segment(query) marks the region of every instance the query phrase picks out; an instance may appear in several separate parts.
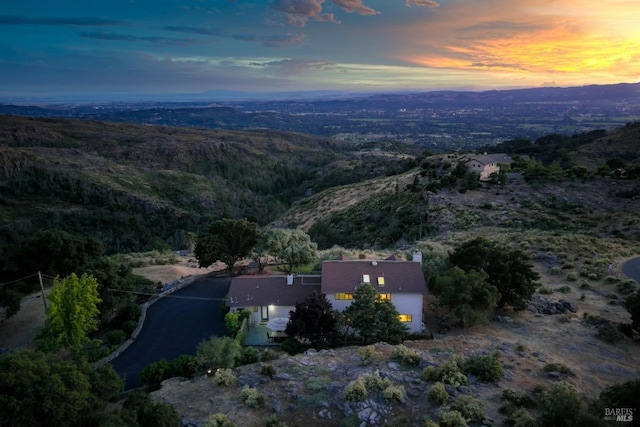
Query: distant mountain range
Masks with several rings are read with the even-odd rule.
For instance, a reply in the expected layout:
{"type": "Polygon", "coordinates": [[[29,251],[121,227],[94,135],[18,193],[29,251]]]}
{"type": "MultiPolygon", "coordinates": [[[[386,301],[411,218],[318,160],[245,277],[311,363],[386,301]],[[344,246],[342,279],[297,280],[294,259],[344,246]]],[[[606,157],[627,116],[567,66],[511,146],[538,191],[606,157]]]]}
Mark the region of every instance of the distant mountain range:
{"type": "Polygon", "coordinates": [[[40,117],[65,117],[156,125],[244,130],[259,129],[300,132],[357,142],[390,141],[402,142],[419,148],[440,151],[471,148],[517,138],[536,138],[552,133],[567,135],[599,129],[612,129],[640,119],[640,83],[559,88],[541,88],[476,92],[464,91],[443,91],[362,95],[353,95],[322,92],[280,94],[284,99],[264,99],[240,100],[238,93],[206,93],[187,101],[121,102],[114,103],[94,102],[23,105],[8,104],[0,105],[0,114],[40,117]]]}

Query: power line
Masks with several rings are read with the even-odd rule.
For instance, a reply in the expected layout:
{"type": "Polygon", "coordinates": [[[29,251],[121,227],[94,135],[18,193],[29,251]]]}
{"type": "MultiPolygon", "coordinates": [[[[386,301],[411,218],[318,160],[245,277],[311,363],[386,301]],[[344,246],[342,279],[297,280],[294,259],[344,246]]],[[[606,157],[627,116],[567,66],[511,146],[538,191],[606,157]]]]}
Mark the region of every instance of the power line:
{"type": "Polygon", "coordinates": [[[18,282],[23,281],[23,280],[37,276],[38,276],[38,273],[34,273],[34,274],[21,278],[8,282],[4,283],[0,283],[0,286],[4,286],[18,282]]]}
{"type": "Polygon", "coordinates": [[[159,294],[155,293],[140,292],[134,291],[121,290],[117,289],[107,288],[107,291],[128,293],[136,295],[149,296],[156,296],[164,298],[187,299],[195,300],[212,301],[226,301],[228,298],[217,298],[195,297],[174,295],[165,295],[163,296],[159,294]]]}

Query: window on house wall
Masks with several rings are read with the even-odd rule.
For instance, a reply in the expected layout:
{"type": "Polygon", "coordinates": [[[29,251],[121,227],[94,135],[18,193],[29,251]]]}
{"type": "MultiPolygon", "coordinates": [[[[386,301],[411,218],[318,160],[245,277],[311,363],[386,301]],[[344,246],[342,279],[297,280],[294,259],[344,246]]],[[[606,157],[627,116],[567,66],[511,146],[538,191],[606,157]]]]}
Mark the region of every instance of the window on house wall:
{"type": "Polygon", "coordinates": [[[391,300],[391,294],[389,293],[380,293],[382,294],[378,294],[377,299],[378,301],[391,300]]]}
{"type": "Polygon", "coordinates": [[[410,314],[400,314],[398,317],[401,323],[402,322],[412,322],[412,315],[410,314]]]}
{"type": "Polygon", "coordinates": [[[335,296],[335,300],[352,300],[353,298],[353,294],[351,293],[335,293],[334,298],[335,296]]]}
{"type": "Polygon", "coordinates": [[[363,274],[362,278],[362,282],[366,284],[369,284],[370,282],[370,276],[367,274],[363,274]]]}
{"type": "Polygon", "coordinates": [[[383,276],[379,276],[377,279],[377,282],[380,287],[384,287],[385,283],[385,278],[383,276]]]}
{"type": "Polygon", "coordinates": [[[253,306],[253,312],[258,312],[258,306],[253,306]]]}

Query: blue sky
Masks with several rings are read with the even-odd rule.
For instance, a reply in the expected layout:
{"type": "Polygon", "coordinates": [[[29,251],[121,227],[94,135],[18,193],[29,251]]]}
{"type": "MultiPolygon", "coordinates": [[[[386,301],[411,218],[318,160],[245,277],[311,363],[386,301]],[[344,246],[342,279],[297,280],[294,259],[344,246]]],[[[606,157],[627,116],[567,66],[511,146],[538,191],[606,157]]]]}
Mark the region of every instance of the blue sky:
{"type": "Polygon", "coordinates": [[[139,0],[81,1],[4,0],[0,15],[0,97],[41,95],[142,94],[175,94],[225,90],[255,92],[277,92],[331,90],[359,92],[412,90],[467,89],[477,90],[528,87],[637,82],[640,78],[640,8],[635,0],[603,0],[591,2],[576,0],[273,0],[258,1],[230,0],[139,0]]]}

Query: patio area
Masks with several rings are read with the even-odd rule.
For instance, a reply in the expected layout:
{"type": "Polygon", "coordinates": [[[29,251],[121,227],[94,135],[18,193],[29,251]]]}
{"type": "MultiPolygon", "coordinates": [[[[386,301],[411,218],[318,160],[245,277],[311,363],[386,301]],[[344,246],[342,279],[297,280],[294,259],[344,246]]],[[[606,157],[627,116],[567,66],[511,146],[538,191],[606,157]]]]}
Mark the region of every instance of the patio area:
{"type": "Polygon", "coordinates": [[[270,329],[264,324],[255,323],[250,325],[245,340],[245,345],[256,346],[279,346],[286,336],[281,332],[274,335],[274,331],[270,329]]]}

